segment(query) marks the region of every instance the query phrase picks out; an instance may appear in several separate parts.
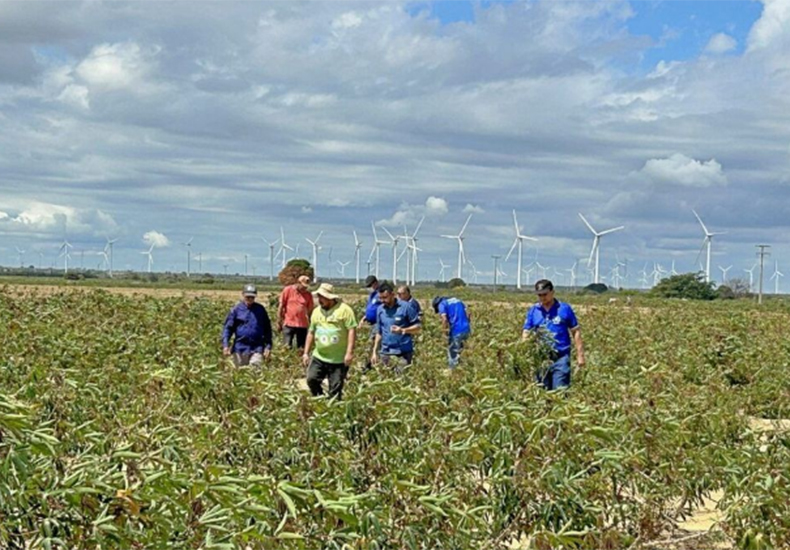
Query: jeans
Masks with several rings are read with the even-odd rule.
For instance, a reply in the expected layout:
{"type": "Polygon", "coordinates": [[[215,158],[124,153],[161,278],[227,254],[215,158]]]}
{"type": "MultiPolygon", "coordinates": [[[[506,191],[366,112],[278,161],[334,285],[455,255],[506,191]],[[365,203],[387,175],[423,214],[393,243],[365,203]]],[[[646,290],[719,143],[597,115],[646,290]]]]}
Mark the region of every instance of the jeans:
{"type": "Polygon", "coordinates": [[[460,354],[464,346],[465,341],[469,338],[469,333],[467,332],[448,337],[448,364],[451,369],[453,369],[458,366],[460,359],[460,354]]]}
{"type": "Polygon", "coordinates": [[[571,383],[571,374],[570,355],[565,355],[554,362],[545,370],[541,369],[536,375],[536,379],[537,383],[543,386],[547,390],[555,390],[569,387],[571,383]]]}
{"type": "Polygon", "coordinates": [[[328,378],[329,397],[337,397],[338,400],[342,399],[342,391],[349,367],[342,363],[337,364],[329,363],[323,361],[313,356],[308,367],[306,378],[307,384],[313,396],[318,396],[323,395],[322,381],[326,378],[328,378]]]}

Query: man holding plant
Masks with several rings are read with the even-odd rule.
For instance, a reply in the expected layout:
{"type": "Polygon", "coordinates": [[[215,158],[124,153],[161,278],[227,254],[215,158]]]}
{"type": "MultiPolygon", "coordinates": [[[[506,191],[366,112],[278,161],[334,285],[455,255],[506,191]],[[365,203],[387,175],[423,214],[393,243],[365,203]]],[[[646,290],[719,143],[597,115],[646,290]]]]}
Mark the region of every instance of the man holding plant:
{"type": "Polygon", "coordinates": [[[528,310],[523,328],[522,339],[526,339],[531,335],[539,338],[549,346],[551,363],[548,369],[536,374],[536,382],[548,390],[553,390],[570,387],[571,381],[571,365],[570,361],[572,341],[576,351],[576,361],[579,368],[585,365],[584,347],[578,322],[572,307],[555,299],[553,284],[550,280],[542,279],[535,283],[535,291],[539,301],[528,310]]]}
{"type": "Polygon", "coordinates": [[[307,385],[314,396],[323,395],[322,381],[328,377],[329,389],[329,397],[342,398],[342,391],[348,371],[353,359],[353,353],[356,340],[356,331],[357,323],[352,308],[340,301],[340,297],[334,293],[333,285],[324,282],[315,293],[320,306],[313,310],[302,359],[307,371],[307,385]],[[315,347],[311,357],[310,351],[315,343],[315,347]]]}

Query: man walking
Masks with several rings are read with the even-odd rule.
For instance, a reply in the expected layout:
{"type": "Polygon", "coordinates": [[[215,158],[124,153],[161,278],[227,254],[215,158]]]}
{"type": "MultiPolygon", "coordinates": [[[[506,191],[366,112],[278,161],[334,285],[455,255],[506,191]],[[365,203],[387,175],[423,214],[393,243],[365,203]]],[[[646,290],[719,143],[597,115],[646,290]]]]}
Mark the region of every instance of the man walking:
{"type": "Polygon", "coordinates": [[[322,381],[327,377],[329,382],[329,397],[342,398],[342,391],[349,367],[353,359],[357,325],[353,311],[350,306],[340,301],[340,297],[334,293],[332,284],[323,283],[315,293],[320,307],[315,308],[312,313],[303,356],[303,363],[307,370],[307,385],[314,396],[323,395],[322,381]],[[310,351],[314,343],[315,347],[311,357],[310,351]]]}
{"type": "Polygon", "coordinates": [[[421,331],[421,325],[417,311],[411,304],[398,299],[395,294],[393,286],[388,282],[384,282],[378,287],[379,297],[382,303],[378,308],[376,320],[377,331],[374,340],[374,346],[370,361],[375,366],[380,360],[384,365],[391,366],[398,372],[405,366],[409,366],[412,362],[414,349],[412,337],[421,331]],[[379,344],[381,348],[379,354],[379,344]]]}
{"type": "Polygon", "coordinates": [[[572,307],[555,299],[553,283],[545,278],[535,282],[535,290],[539,301],[528,310],[523,328],[522,338],[525,339],[532,335],[541,339],[550,347],[551,364],[546,371],[537,372],[536,381],[549,391],[569,387],[571,383],[571,338],[576,348],[576,361],[579,368],[585,365],[584,347],[578,322],[572,307]]]}
{"type": "Polygon", "coordinates": [[[454,369],[458,366],[460,359],[460,355],[466,341],[471,333],[471,317],[466,308],[465,304],[459,299],[452,297],[444,297],[438,296],[433,299],[432,304],[434,311],[440,315],[442,323],[442,328],[444,333],[448,339],[448,365],[450,369],[454,369]]]}
{"type": "Polygon", "coordinates": [[[223,356],[232,356],[234,363],[238,366],[261,366],[263,358],[269,360],[272,344],[272,329],[268,314],[264,306],[256,302],[257,290],[254,285],[248,284],[242,289],[242,301],[233,307],[226,318],[223,329],[222,338],[223,356]],[[231,338],[233,338],[233,342],[231,346],[231,338]]]}
{"type": "Polygon", "coordinates": [[[379,284],[377,277],[373,275],[368,275],[365,281],[365,287],[371,289],[365,306],[364,319],[365,324],[369,325],[369,333],[368,356],[364,369],[365,372],[371,369],[372,365],[370,360],[371,352],[371,346],[375,339],[377,310],[380,303],[378,292],[379,284]]]}
{"type": "Polygon", "coordinates": [[[299,276],[296,283],[285,287],[279,298],[278,321],[278,329],[282,331],[283,339],[286,346],[293,349],[294,345],[300,350],[304,349],[310,317],[314,307],[313,295],[308,291],[310,279],[307,275],[299,276]]]}

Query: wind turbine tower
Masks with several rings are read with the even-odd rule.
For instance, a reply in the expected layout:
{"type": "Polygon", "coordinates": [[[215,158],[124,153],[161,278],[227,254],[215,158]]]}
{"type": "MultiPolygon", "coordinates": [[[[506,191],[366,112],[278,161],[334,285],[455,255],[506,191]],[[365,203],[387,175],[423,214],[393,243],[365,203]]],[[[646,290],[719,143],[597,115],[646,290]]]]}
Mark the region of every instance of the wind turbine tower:
{"type": "Polygon", "coordinates": [[[353,233],[355,245],[355,259],[354,257],[355,265],[355,280],[356,284],[360,284],[360,250],[362,245],[358,238],[356,231],[354,229],[353,233]]]}
{"type": "Polygon", "coordinates": [[[620,226],[599,232],[595,230],[592,226],[580,212],[579,215],[581,219],[594,236],[593,243],[588,261],[588,266],[590,266],[594,257],[594,283],[600,283],[599,270],[600,240],[602,236],[624,229],[624,226],[620,226]]]}
{"type": "Polygon", "coordinates": [[[279,241],[279,239],[275,240],[276,241],[271,242],[266,239],[262,237],[262,238],[267,244],[269,248],[270,254],[269,252],[270,274],[270,280],[274,280],[274,260],[275,258],[274,249],[276,245],[279,241]]]}
{"type": "Polygon", "coordinates": [[[318,280],[318,270],[317,266],[318,258],[318,252],[319,248],[318,243],[324,231],[320,231],[318,235],[314,241],[306,238],[304,239],[312,246],[312,262],[314,273],[314,282],[318,280]]]}
{"type": "Polygon", "coordinates": [[[191,244],[194,237],[190,237],[187,242],[183,243],[182,243],[187,249],[187,269],[186,273],[187,277],[190,277],[191,271],[191,244]]]}

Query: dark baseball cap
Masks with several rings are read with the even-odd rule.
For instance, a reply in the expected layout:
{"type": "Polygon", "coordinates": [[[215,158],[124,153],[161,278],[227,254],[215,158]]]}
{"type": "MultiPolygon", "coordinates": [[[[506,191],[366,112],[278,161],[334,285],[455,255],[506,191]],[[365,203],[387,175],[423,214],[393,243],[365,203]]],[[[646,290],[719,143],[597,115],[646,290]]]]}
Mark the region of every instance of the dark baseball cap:
{"type": "Polygon", "coordinates": [[[365,287],[368,288],[372,286],[374,284],[378,282],[378,281],[377,277],[373,275],[369,275],[365,280],[365,287]]]}
{"type": "Polygon", "coordinates": [[[256,296],[257,294],[257,290],[255,286],[256,285],[248,284],[243,287],[242,294],[245,296],[256,296]]]}
{"type": "Polygon", "coordinates": [[[553,284],[550,280],[546,279],[540,279],[535,284],[535,292],[538,294],[546,294],[554,289],[553,284]]]}

